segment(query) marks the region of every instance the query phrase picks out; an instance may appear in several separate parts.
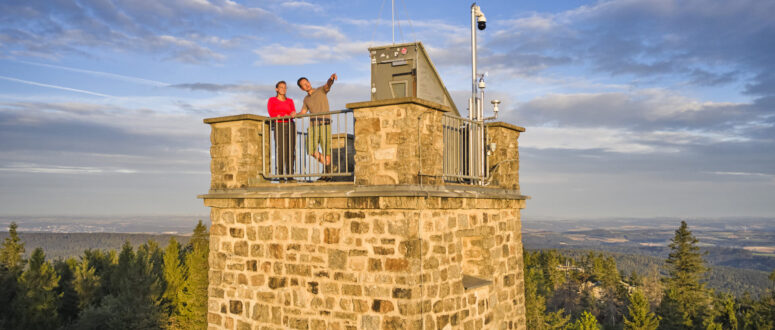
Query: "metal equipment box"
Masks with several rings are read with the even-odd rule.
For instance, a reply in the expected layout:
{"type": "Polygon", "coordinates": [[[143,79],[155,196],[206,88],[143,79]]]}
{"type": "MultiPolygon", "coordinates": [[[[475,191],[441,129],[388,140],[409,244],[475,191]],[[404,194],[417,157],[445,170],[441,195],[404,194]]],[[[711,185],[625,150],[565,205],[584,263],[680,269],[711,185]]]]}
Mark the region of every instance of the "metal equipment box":
{"type": "Polygon", "coordinates": [[[451,107],[453,114],[460,115],[451,97],[423,46],[421,42],[394,44],[369,48],[371,63],[371,101],[409,97],[415,97],[451,107]]]}

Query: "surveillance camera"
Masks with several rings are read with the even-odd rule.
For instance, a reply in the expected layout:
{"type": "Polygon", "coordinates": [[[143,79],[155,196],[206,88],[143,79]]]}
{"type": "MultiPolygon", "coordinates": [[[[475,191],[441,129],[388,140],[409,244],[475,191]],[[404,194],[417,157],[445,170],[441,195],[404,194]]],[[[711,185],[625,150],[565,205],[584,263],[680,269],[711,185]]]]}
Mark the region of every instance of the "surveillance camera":
{"type": "Polygon", "coordinates": [[[479,16],[477,20],[478,24],[478,29],[481,30],[485,30],[486,26],[486,19],[483,13],[481,16],[479,16]]]}
{"type": "Polygon", "coordinates": [[[491,101],[491,103],[493,106],[493,111],[496,115],[496,117],[499,110],[499,104],[502,102],[499,100],[495,99],[491,101]]]}

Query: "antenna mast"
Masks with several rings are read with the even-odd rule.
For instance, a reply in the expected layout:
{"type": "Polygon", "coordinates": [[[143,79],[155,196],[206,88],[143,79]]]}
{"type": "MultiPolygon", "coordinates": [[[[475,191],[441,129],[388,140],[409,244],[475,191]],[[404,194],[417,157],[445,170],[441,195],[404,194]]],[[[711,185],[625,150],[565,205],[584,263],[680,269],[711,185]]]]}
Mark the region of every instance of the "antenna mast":
{"type": "Polygon", "coordinates": [[[392,41],[394,45],[395,43],[395,0],[391,0],[391,9],[392,29],[392,41]]]}

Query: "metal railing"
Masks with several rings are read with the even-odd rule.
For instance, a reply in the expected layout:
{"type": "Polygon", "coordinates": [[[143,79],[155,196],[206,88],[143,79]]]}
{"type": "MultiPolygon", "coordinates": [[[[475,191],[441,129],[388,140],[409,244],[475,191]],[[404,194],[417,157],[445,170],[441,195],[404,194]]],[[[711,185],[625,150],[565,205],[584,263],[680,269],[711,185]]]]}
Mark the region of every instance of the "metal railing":
{"type": "Polygon", "coordinates": [[[447,182],[452,182],[476,184],[480,184],[484,182],[489,175],[487,170],[485,152],[486,138],[484,122],[448,115],[442,117],[443,141],[443,179],[447,182]]]}
{"type": "Polygon", "coordinates": [[[317,181],[345,181],[352,180],[354,168],[353,121],[352,110],[348,109],[330,112],[282,117],[274,117],[267,120],[269,125],[263,125],[264,129],[272,132],[271,136],[263,131],[262,155],[264,159],[271,159],[268,163],[264,162],[262,174],[264,178],[281,182],[296,181],[308,182],[317,181]]]}

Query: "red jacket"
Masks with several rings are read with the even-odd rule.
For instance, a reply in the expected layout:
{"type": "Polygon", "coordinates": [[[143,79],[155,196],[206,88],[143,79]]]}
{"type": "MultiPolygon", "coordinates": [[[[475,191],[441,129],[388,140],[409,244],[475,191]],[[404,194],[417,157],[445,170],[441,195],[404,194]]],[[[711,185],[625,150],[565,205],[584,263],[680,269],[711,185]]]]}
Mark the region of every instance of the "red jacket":
{"type": "MultiPolygon", "coordinates": [[[[279,100],[277,97],[271,97],[268,101],[267,106],[268,114],[272,117],[278,117],[289,116],[295,113],[295,107],[294,103],[292,99],[288,98],[284,101],[279,100]]],[[[280,122],[287,122],[287,120],[280,120],[280,122]]]]}

